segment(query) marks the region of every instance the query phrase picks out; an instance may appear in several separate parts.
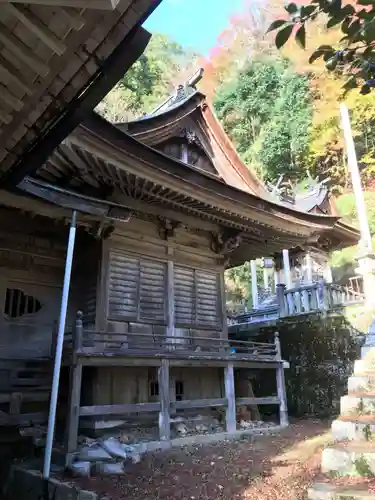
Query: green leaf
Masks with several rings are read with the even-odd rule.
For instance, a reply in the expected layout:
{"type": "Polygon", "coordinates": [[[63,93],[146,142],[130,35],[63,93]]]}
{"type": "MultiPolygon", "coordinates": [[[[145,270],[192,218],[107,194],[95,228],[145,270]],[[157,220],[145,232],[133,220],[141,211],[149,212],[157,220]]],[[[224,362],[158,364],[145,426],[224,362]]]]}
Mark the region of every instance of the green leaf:
{"type": "Polygon", "coordinates": [[[289,39],[293,31],[294,25],[290,24],[280,30],[277,34],[275,40],[276,47],[279,49],[285,45],[285,44],[289,39]]]}
{"type": "Polygon", "coordinates": [[[335,26],[341,22],[342,22],[342,20],[341,16],[339,17],[332,17],[327,23],[327,28],[329,29],[335,26]]]}
{"type": "Polygon", "coordinates": [[[356,2],[360,5],[364,5],[365,6],[369,5],[373,5],[375,4],[375,0],[359,0],[356,2]]]}
{"type": "Polygon", "coordinates": [[[292,2],[285,6],[285,10],[290,14],[294,14],[298,12],[298,8],[296,4],[292,2]]]}
{"type": "Polygon", "coordinates": [[[301,9],[300,14],[301,12],[301,17],[306,17],[311,16],[316,10],[317,12],[317,5],[313,5],[309,4],[311,5],[302,6],[301,9]]]}
{"type": "Polygon", "coordinates": [[[333,57],[331,56],[335,53],[332,47],[328,45],[323,45],[319,47],[312,53],[312,54],[309,59],[309,63],[311,64],[321,57],[326,55],[328,52],[328,57],[333,57]]]}
{"type": "Polygon", "coordinates": [[[287,23],[287,21],[280,19],[276,19],[278,20],[273,21],[269,27],[267,31],[267,33],[271,32],[279,28],[285,24],[287,23]]]}
{"type": "Polygon", "coordinates": [[[303,23],[297,31],[295,37],[296,40],[299,45],[304,49],[306,48],[306,33],[305,26],[303,23]]]}

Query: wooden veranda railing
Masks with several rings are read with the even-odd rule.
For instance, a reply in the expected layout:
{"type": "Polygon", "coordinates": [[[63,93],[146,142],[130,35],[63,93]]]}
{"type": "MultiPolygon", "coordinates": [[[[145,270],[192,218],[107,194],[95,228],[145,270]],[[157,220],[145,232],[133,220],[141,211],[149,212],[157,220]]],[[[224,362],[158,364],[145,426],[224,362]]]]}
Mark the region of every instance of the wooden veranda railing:
{"type": "Polygon", "coordinates": [[[146,356],[161,357],[165,356],[174,357],[197,357],[204,356],[241,358],[270,361],[277,359],[277,341],[267,343],[237,340],[222,339],[218,337],[209,337],[196,335],[192,332],[188,335],[175,335],[144,333],[112,333],[87,329],[80,327],[65,335],[65,353],[71,352],[75,355],[97,356],[102,355],[139,357],[146,356]]]}
{"type": "Polygon", "coordinates": [[[323,282],[304,285],[294,288],[286,289],[285,285],[278,285],[278,297],[279,315],[281,318],[314,312],[335,310],[353,304],[364,301],[364,296],[360,293],[340,285],[327,283],[323,282]]]}
{"type": "Polygon", "coordinates": [[[232,333],[249,327],[246,325],[252,325],[257,328],[271,322],[276,322],[281,318],[293,317],[305,314],[334,311],[347,306],[360,303],[364,301],[364,294],[348,287],[340,285],[322,282],[303,285],[287,289],[285,285],[281,284],[277,286],[277,304],[252,310],[243,313],[231,316],[228,320],[228,327],[232,333]]]}

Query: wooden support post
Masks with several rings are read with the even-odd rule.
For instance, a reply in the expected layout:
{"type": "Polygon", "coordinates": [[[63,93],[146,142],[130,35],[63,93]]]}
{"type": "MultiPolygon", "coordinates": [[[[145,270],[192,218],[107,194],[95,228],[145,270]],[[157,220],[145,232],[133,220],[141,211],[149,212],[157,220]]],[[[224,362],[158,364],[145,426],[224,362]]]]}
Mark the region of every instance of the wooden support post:
{"type": "Polygon", "coordinates": [[[290,264],[289,255],[289,250],[285,248],[282,252],[283,262],[284,276],[285,282],[287,289],[291,288],[292,287],[291,274],[290,264]]]}
{"type": "Polygon", "coordinates": [[[225,395],[227,400],[226,417],[226,431],[229,433],[234,433],[236,430],[236,408],[235,395],[234,372],[234,368],[233,363],[228,363],[224,370],[225,395]]]}
{"type": "Polygon", "coordinates": [[[287,405],[286,388],[285,384],[284,367],[282,362],[281,347],[279,336],[279,332],[275,332],[275,336],[276,356],[279,363],[276,374],[277,391],[277,395],[280,402],[279,408],[280,420],[280,425],[285,427],[289,425],[287,405]]]}
{"type": "Polygon", "coordinates": [[[279,315],[281,318],[286,316],[287,314],[286,306],[285,293],[286,285],[281,283],[276,286],[276,288],[277,300],[279,308],[279,315]]]}
{"type": "Polygon", "coordinates": [[[313,281],[313,265],[311,255],[308,251],[305,257],[306,267],[306,280],[308,284],[311,284],[313,281]]]}
{"type": "Polygon", "coordinates": [[[331,283],[333,282],[332,271],[331,267],[328,261],[325,266],[324,278],[327,283],[331,283]]]}
{"type": "Polygon", "coordinates": [[[159,392],[159,396],[160,400],[161,408],[159,415],[159,436],[160,440],[165,441],[170,441],[170,404],[169,369],[169,360],[165,359],[161,359],[161,365],[158,372],[159,392]]]}
{"type": "Polygon", "coordinates": [[[72,364],[70,368],[69,400],[68,404],[67,423],[65,449],[65,466],[69,466],[74,458],[74,455],[77,450],[79,425],[79,418],[81,394],[82,378],[82,364],[79,357],[77,357],[77,351],[81,349],[83,338],[83,329],[82,312],[78,310],[75,327],[73,334],[73,351],[72,364]]]}

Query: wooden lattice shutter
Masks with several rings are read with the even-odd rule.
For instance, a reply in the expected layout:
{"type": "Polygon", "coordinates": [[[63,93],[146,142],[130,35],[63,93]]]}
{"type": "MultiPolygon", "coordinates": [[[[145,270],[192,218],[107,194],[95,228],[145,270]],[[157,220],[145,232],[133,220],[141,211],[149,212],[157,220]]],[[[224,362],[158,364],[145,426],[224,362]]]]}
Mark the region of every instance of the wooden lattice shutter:
{"type": "Polygon", "coordinates": [[[137,319],[138,307],[138,301],[139,277],[140,271],[139,264],[139,260],[122,253],[116,252],[111,252],[110,256],[109,277],[109,317],[121,317],[133,319],[137,319]]]}
{"type": "Polygon", "coordinates": [[[140,264],[140,283],[139,306],[139,320],[151,320],[154,322],[165,322],[166,318],[166,264],[162,262],[141,259],[140,264]]]}
{"type": "Polygon", "coordinates": [[[199,270],[195,270],[196,296],[196,321],[198,325],[206,326],[221,327],[221,311],[220,302],[221,304],[219,275],[216,273],[199,270]]]}
{"type": "Polygon", "coordinates": [[[175,309],[175,325],[195,325],[195,282],[194,269],[184,267],[175,265],[174,270],[175,309]]]}
{"type": "Polygon", "coordinates": [[[111,252],[110,259],[109,286],[109,317],[116,317],[138,321],[143,321],[153,323],[164,323],[166,316],[166,288],[165,284],[166,276],[166,265],[165,263],[147,259],[141,259],[118,252],[111,252]]]}
{"type": "Polygon", "coordinates": [[[219,276],[217,273],[180,266],[175,266],[175,322],[177,326],[197,326],[217,328],[221,328],[221,300],[219,276]]]}

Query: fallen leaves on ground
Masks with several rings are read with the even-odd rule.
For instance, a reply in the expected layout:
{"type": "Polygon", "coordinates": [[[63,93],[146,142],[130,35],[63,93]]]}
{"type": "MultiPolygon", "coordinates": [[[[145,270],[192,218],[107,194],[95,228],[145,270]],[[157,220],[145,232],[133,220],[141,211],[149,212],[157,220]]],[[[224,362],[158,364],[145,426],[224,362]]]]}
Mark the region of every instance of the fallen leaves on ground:
{"type": "Polygon", "coordinates": [[[293,424],[287,429],[275,435],[256,436],[238,441],[227,441],[212,445],[191,446],[153,454],[145,457],[141,463],[134,465],[128,464],[126,476],[114,478],[96,478],[77,480],[78,484],[85,489],[96,491],[111,500],[239,500],[255,499],[260,500],[305,500],[308,487],[320,476],[321,450],[330,442],[329,424],[325,422],[306,420],[293,424]]]}

